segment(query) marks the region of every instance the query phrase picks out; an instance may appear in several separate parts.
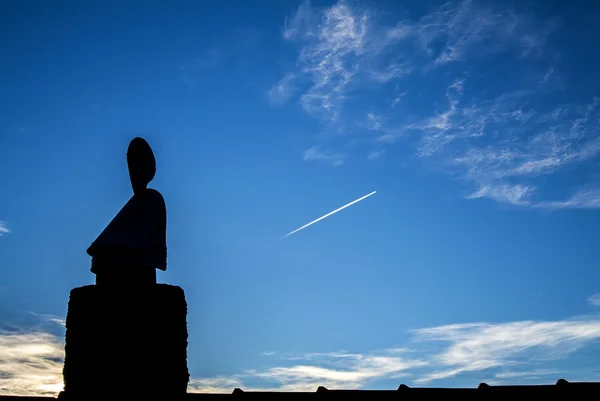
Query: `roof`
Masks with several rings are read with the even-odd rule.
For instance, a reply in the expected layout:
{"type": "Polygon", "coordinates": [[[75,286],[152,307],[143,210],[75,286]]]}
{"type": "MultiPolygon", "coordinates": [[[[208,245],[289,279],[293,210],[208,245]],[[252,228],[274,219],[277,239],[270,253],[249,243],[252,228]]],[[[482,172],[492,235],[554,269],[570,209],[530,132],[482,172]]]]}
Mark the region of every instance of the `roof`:
{"type": "MultiPolygon", "coordinates": [[[[440,397],[457,397],[462,400],[497,400],[512,399],[527,400],[536,399],[550,400],[587,398],[592,399],[600,396],[600,382],[569,382],[561,378],[553,385],[490,386],[482,382],[477,388],[412,388],[401,384],[397,390],[329,390],[323,387],[319,387],[316,392],[246,392],[240,389],[236,389],[230,394],[218,394],[188,393],[185,399],[189,401],[227,400],[262,399],[292,400],[295,401],[320,399],[343,400],[347,399],[382,400],[422,400],[440,397]]],[[[50,397],[0,396],[0,401],[45,401],[56,400],[56,398],[50,397]]]]}

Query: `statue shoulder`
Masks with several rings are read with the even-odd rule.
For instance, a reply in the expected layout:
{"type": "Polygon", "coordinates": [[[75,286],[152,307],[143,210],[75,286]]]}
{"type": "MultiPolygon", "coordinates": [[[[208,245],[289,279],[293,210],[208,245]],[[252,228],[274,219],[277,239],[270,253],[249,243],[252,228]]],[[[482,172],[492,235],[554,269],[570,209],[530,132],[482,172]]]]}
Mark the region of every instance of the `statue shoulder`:
{"type": "MultiPolygon", "coordinates": [[[[147,188],[140,194],[143,199],[144,202],[152,203],[154,205],[160,205],[160,204],[164,205],[166,203],[165,202],[164,198],[160,192],[156,190],[151,188],[147,188]]],[[[134,195],[137,196],[139,195],[134,195]]]]}

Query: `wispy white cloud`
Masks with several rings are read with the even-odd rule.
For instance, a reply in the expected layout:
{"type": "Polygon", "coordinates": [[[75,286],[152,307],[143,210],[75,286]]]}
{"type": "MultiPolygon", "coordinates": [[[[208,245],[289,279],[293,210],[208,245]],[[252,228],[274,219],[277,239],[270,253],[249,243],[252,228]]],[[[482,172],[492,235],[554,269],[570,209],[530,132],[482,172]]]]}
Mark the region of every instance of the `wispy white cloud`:
{"type": "Polygon", "coordinates": [[[313,353],[282,357],[283,360],[295,362],[290,366],[278,366],[262,370],[249,370],[233,376],[190,380],[189,392],[214,392],[229,393],[235,388],[242,388],[246,391],[275,391],[314,392],[320,386],[324,386],[329,389],[358,389],[376,380],[409,376],[408,370],[425,366],[426,362],[419,360],[405,358],[402,354],[393,348],[376,353],[360,354],[349,353],[344,351],[327,353],[313,353]],[[262,386],[251,385],[259,381],[266,384],[262,386]]]}
{"type": "Polygon", "coordinates": [[[46,323],[55,324],[64,327],[66,326],[66,319],[63,317],[50,314],[41,314],[33,312],[28,312],[32,315],[36,316],[41,322],[42,323],[46,323]]]}
{"type": "Polygon", "coordinates": [[[397,106],[405,95],[406,95],[406,92],[405,92],[398,94],[395,98],[391,105],[391,108],[393,108],[397,106]]]}
{"type": "Polygon", "coordinates": [[[286,17],[284,22],[283,37],[287,40],[291,40],[302,39],[313,34],[311,30],[314,22],[313,19],[313,13],[310,1],[303,1],[295,12],[290,18],[286,17]]]}
{"type": "Polygon", "coordinates": [[[544,75],[540,82],[542,85],[547,83],[551,77],[554,73],[554,68],[550,67],[544,75]]]}
{"type": "Polygon", "coordinates": [[[321,385],[334,389],[357,389],[381,380],[402,378],[403,382],[418,385],[426,385],[439,380],[454,378],[458,376],[471,375],[474,387],[483,379],[489,384],[554,383],[559,376],[577,380],[567,368],[548,368],[568,359],[576,351],[592,344],[600,338],[600,320],[595,316],[573,320],[551,321],[521,321],[501,323],[479,323],[447,325],[414,330],[410,348],[392,348],[373,353],[352,353],[345,351],[294,355],[276,354],[271,355],[280,359],[280,365],[263,370],[249,370],[233,376],[210,379],[202,384],[212,389],[219,387],[224,392],[231,392],[235,386],[250,391],[314,391],[321,385]],[[252,386],[257,380],[268,385],[252,386]],[[432,351],[432,344],[440,345],[432,351]],[[286,361],[292,365],[281,363],[286,361]]]}
{"type": "MultiPolygon", "coordinates": [[[[535,321],[531,320],[495,323],[487,322],[467,323],[428,327],[411,331],[412,335],[406,347],[394,347],[372,352],[354,353],[346,351],[293,354],[271,352],[263,353],[273,362],[270,367],[246,370],[235,374],[210,377],[191,377],[188,392],[229,393],[238,387],[248,391],[315,391],[319,385],[334,389],[353,389],[376,386],[379,381],[394,379],[413,385],[426,385],[439,380],[461,377],[473,381],[472,387],[483,380],[489,384],[510,384],[555,382],[559,376],[572,380],[582,380],[570,367],[569,360],[577,351],[598,343],[600,339],[600,320],[597,315],[554,321],[535,321]]],[[[65,347],[61,337],[37,329],[0,331],[0,393],[24,395],[54,395],[62,389],[62,367],[65,347]]],[[[597,294],[587,299],[593,306],[598,305],[597,294]]]]}
{"type": "Polygon", "coordinates": [[[380,150],[376,150],[368,153],[367,158],[369,160],[374,160],[378,159],[382,156],[384,152],[380,150]]]}
{"type": "Polygon", "coordinates": [[[506,203],[516,205],[529,205],[531,196],[535,190],[533,187],[521,185],[512,185],[501,183],[503,184],[487,184],[483,185],[475,192],[467,196],[467,199],[475,199],[487,197],[501,203],[506,203]]]}
{"type": "Polygon", "coordinates": [[[198,378],[190,378],[187,390],[190,393],[231,393],[236,388],[243,388],[247,390],[243,385],[242,379],[237,377],[237,376],[216,377],[198,378]]]}
{"type": "MultiPolygon", "coordinates": [[[[365,51],[365,41],[367,33],[367,23],[368,17],[366,12],[356,10],[341,2],[321,11],[319,18],[315,19],[316,24],[307,30],[304,35],[306,42],[300,53],[298,62],[302,73],[308,75],[312,82],[311,86],[300,98],[300,102],[306,111],[332,121],[336,120],[340,115],[347,88],[358,69],[356,63],[363,55],[365,51]]],[[[309,3],[303,3],[297,12],[294,21],[300,14],[305,15],[309,3]]]]}
{"type": "MultiPolygon", "coordinates": [[[[352,135],[351,127],[378,133],[371,139],[383,147],[403,140],[415,145],[415,152],[423,163],[430,163],[470,184],[473,189],[467,199],[490,198],[498,202],[531,207],[564,208],[598,208],[600,204],[597,188],[575,189],[576,193],[566,200],[550,202],[544,199],[541,179],[600,156],[600,115],[597,98],[584,103],[560,103],[547,97],[549,84],[559,73],[547,41],[559,25],[555,19],[543,19],[530,12],[518,12],[505,3],[466,1],[450,1],[415,18],[402,18],[393,25],[382,25],[381,11],[364,4],[341,0],[327,7],[313,7],[306,1],[285,21],[284,38],[300,44],[296,67],[284,74],[283,83],[288,75],[301,76],[306,84],[296,86],[301,106],[311,115],[323,121],[327,130],[352,135]],[[493,63],[500,55],[514,61],[515,68],[496,77],[490,75],[487,79],[492,82],[502,79],[511,83],[486,90],[480,72],[472,73],[471,66],[480,62],[493,63]],[[418,111],[398,113],[395,109],[403,98],[407,104],[417,100],[420,106],[418,111]],[[354,124],[357,107],[369,110],[366,124],[354,124]],[[521,66],[526,71],[537,68],[530,81],[519,75],[521,66]],[[390,97],[390,91],[396,93],[386,108],[377,99],[390,97]],[[406,90],[416,80],[422,84],[418,91],[406,90]],[[549,63],[539,63],[539,57],[547,55],[549,63]]],[[[304,160],[324,160],[324,157],[309,157],[304,160]]],[[[543,185],[551,185],[552,181],[546,180],[543,185]]]]}
{"type": "Polygon", "coordinates": [[[566,201],[550,202],[533,198],[536,192],[536,178],[553,174],[571,165],[580,164],[598,156],[600,152],[600,136],[598,132],[600,117],[595,99],[585,106],[564,105],[548,112],[525,107],[528,99],[521,96],[502,97],[493,102],[493,107],[482,104],[476,107],[461,108],[459,102],[445,127],[425,137],[437,145],[435,151],[443,150],[449,141],[446,137],[450,135],[452,140],[461,139],[461,143],[451,149],[447,160],[450,166],[457,167],[461,176],[482,188],[469,198],[488,197],[501,202],[551,208],[600,208],[600,192],[596,189],[579,191],[566,201]],[[506,129],[501,137],[492,137],[491,132],[506,129]],[[489,138],[483,144],[480,139],[480,134],[489,138]],[[471,118],[470,122],[466,122],[458,115],[471,118]]]}
{"type": "Polygon", "coordinates": [[[306,161],[315,161],[313,160],[324,162],[330,164],[334,166],[338,166],[343,164],[347,154],[342,153],[323,150],[320,145],[316,145],[304,151],[303,158],[306,161]]]}
{"type": "Polygon", "coordinates": [[[64,345],[58,337],[44,332],[10,331],[0,331],[0,393],[18,395],[45,395],[54,396],[63,389],[62,372],[64,353],[64,345]]]}
{"type": "Polygon", "coordinates": [[[598,307],[600,307],[600,293],[595,293],[597,294],[594,294],[589,297],[588,298],[588,303],[593,306],[598,307]]]}
{"type": "Polygon", "coordinates": [[[379,353],[367,354],[354,354],[345,352],[314,354],[296,357],[296,362],[305,362],[294,366],[270,368],[264,371],[250,371],[246,373],[256,378],[276,381],[281,391],[315,391],[318,386],[324,386],[331,389],[353,389],[360,388],[372,381],[384,378],[397,378],[405,376],[410,369],[426,366],[426,362],[419,360],[411,360],[395,353],[384,351],[379,353]]]}
{"type": "Polygon", "coordinates": [[[295,73],[287,73],[281,80],[271,87],[267,93],[271,104],[276,105],[281,105],[287,101],[290,97],[295,89],[294,87],[295,73]]]}
{"type": "Polygon", "coordinates": [[[7,223],[4,221],[0,221],[0,236],[2,236],[6,234],[9,234],[11,231],[8,227],[7,223]]]}
{"type": "Polygon", "coordinates": [[[512,10],[470,0],[454,2],[448,2],[429,14],[422,17],[413,27],[417,39],[426,52],[434,57],[434,65],[441,65],[460,60],[473,55],[479,56],[502,51],[516,51],[522,55],[526,55],[540,50],[549,33],[548,28],[540,32],[525,16],[517,14],[512,10]],[[441,50],[435,51],[436,43],[443,43],[441,50]]]}
{"type": "Polygon", "coordinates": [[[434,357],[432,362],[438,364],[442,368],[426,374],[414,382],[421,383],[452,377],[465,372],[482,371],[501,366],[505,367],[516,366],[537,361],[563,358],[594,340],[600,339],[600,320],[574,320],[572,321],[547,321],[543,322],[525,321],[495,324],[483,323],[451,325],[415,330],[416,338],[420,341],[440,341],[448,343],[445,349],[434,357]],[[523,357],[528,358],[524,362],[523,357]]]}
{"type": "Polygon", "coordinates": [[[595,189],[591,190],[579,191],[566,200],[562,201],[543,201],[536,205],[538,207],[552,209],[563,209],[567,208],[578,209],[595,209],[600,208],[600,189],[595,189]]]}
{"type": "MultiPolygon", "coordinates": [[[[555,378],[562,372],[557,370],[543,369],[538,369],[531,371],[524,371],[504,372],[495,374],[494,377],[497,379],[513,379],[517,378],[538,379],[544,377],[551,376],[555,378]]],[[[557,380],[553,380],[554,383],[557,380]]]]}
{"type": "Polygon", "coordinates": [[[367,129],[369,130],[376,131],[380,131],[382,128],[382,118],[381,116],[376,114],[376,113],[371,112],[367,114],[367,122],[368,120],[367,129]]]}
{"type": "Polygon", "coordinates": [[[414,66],[410,62],[407,61],[403,62],[395,62],[387,66],[382,69],[372,69],[368,71],[370,78],[379,83],[384,84],[388,83],[393,80],[400,78],[409,74],[413,72],[414,66]]]}
{"type": "Polygon", "coordinates": [[[343,115],[345,103],[357,80],[366,79],[375,83],[385,84],[410,73],[413,67],[409,61],[402,58],[395,58],[390,62],[382,65],[383,52],[390,43],[401,39],[400,28],[395,28],[395,32],[374,32],[372,24],[372,10],[354,3],[340,1],[328,7],[312,8],[310,2],[304,1],[292,16],[285,19],[284,39],[300,42],[302,46],[298,55],[297,68],[293,73],[297,76],[304,76],[308,83],[300,94],[300,104],[308,113],[329,123],[336,122],[343,115]]]}
{"type": "Polygon", "coordinates": [[[378,26],[377,11],[356,3],[342,0],[328,7],[312,8],[310,2],[304,1],[292,16],[285,19],[283,38],[303,43],[298,58],[298,74],[306,74],[312,82],[301,96],[301,103],[308,112],[330,121],[335,120],[342,114],[343,105],[348,98],[348,94],[358,82],[369,80],[383,84],[407,75],[428,61],[432,64],[444,64],[462,59],[467,53],[495,52],[517,47],[529,53],[543,43],[527,21],[510,10],[498,9],[472,1],[450,2],[417,20],[403,20],[393,27],[378,26]],[[415,56],[415,49],[422,53],[420,58],[415,56]],[[445,44],[438,50],[440,41],[445,44]]]}

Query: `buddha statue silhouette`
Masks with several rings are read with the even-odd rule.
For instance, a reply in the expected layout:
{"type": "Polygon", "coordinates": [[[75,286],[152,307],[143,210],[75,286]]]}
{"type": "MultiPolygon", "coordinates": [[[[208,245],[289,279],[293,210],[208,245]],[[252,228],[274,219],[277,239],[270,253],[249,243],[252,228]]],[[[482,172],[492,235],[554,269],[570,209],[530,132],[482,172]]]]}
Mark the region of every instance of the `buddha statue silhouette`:
{"type": "Polygon", "coordinates": [[[130,179],[134,194],[86,251],[92,257],[91,270],[96,276],[96,285],[139,284],[149,284],[156,283],[156,269],[166,270],[166,209],[164,199],[158,191],[146,187],[155,176],[156,166],[154,155],[150,146],[144,139],[137,137],[130,142],[127,153],[127,160],[130,179]]]}

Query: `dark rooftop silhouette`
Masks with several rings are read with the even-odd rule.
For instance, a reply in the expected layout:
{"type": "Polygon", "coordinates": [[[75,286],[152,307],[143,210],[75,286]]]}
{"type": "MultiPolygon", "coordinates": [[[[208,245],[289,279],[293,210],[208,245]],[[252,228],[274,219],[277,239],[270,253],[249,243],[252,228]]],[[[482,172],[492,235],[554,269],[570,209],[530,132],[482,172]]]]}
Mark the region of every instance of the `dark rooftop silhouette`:
{"type": "MultiPolygon", "coordinates": [[[[246,392],[240,389],[235,389],[232,393],[224,394],[188,393],[183,397],[187,401],[193,401],[262,399],[267,400],[271,399],[295,401],[328,400],[396,400],[400,401],[409,400],[447,399],[470,400],[564,400],[595,399],[600,393],[600,383],[569,382],[560,378],[555,385],[499,386],[489,386],[483,382],[476,388],[412,388],[401,384],[397,390],[329,390],[321,386],[314,392],[246,392]]],[[[0,401],[55,400],[57,398],[49,397],[0,396],[0,401]]],[[[112,399],[116,399],[113,395],[112,399]]]]}

